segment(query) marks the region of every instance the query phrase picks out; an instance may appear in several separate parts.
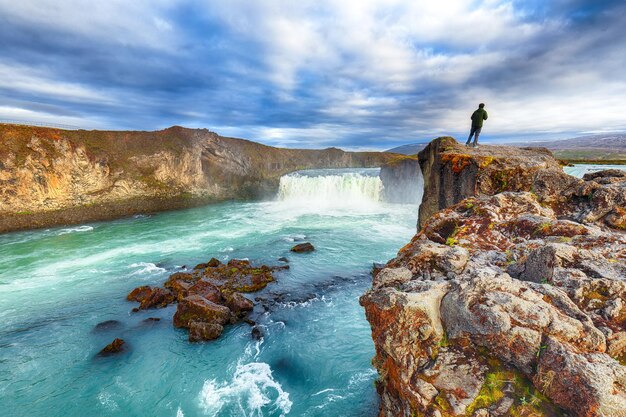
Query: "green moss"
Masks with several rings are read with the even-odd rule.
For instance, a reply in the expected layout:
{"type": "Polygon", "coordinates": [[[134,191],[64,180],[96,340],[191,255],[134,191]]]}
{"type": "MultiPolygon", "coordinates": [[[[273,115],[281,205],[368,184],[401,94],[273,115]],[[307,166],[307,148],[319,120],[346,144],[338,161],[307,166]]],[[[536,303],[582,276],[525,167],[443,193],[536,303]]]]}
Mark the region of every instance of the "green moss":
{"type": "Polygon", "coordinates": [[[31,211],[20,211],[15,213],[18,215],[31,215],[35,214],[31,211]]]}
{"type": "Polygon", "coordinates": [[[450,411],[452,407],[446,397],[446,393],[442,389],[439,393],[435,398],[434,402],[438,407],[441,411],[446,412],[450,411]]]}
{"type": "Polygon", "coordinates": [[[542,394],[534,386],[525,376],[515,369],[507,366],[496,358],[487,355],[487,351],[478,349],[479,354],[486,355],[489,370],[485,377],[485,381],[478,395],[474,401],[466,410],[466,415],[470,416],[477,410],[481,408],[487,408],[495,404],[507,395],[512,396],[516,400],[507,415],[513,417],[530,416],[559,416],[561,412],[542,394]],[[505,395],[505,388],[511,392],[505,395]]]}

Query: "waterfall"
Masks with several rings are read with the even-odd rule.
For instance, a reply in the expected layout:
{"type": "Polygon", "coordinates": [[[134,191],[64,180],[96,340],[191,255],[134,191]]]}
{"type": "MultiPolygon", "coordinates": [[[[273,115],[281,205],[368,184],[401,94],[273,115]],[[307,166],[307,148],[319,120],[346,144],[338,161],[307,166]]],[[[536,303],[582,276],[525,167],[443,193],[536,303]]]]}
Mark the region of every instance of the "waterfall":
{"type": "Polygon", "coordinates": [[[381,200],[383,186],[379,176],[379,168],[372,169],[333,169],[300,171],[283,176],[280,180],[278,195],[278,200],[301,205],[326,206],[345,206],[378,204],[381,200]]]}

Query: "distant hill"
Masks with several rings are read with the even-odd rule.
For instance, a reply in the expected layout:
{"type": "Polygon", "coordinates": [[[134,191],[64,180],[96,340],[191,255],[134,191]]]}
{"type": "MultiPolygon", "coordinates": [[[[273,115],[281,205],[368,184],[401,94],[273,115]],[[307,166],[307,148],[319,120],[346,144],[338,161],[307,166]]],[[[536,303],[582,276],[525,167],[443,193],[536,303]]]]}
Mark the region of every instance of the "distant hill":
{"type": "Polygon", "coordinates": [[[561,140],[534,142],[528,142],[515,144],[522,146],[545,147],[551,150],[558,158],[575,161],[626,161],[626,133],[613,133],[609,134],[601,134],[584,136],[561,140]]]}
{"type": "Polygon", "coordinates": [[[419,143],[402,145],[388,150],[386,152],[398,153],[399,154],[411,155],[416,154],[426,147],[429,142],[419,143]]]}

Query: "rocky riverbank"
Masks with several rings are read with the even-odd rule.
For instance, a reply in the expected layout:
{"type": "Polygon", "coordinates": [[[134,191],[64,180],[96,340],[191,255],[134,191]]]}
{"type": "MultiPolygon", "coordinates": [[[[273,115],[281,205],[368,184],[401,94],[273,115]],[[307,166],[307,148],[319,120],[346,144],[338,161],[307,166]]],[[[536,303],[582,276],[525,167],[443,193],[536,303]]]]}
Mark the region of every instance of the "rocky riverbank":
{"type": "Polygon", "coordinates": [[[393,154],[370,152],[345,152],[339,149],[305,150],[274,148],[245,140],[222,137],[205,129],[190,129],[175,127],[153,132],[123,131],[75,131],[27,126],[0,124],[0,232],[116,218],[136,214],[191,207],[222,200],[262,198],[275,195],[281,175],[301,169],[319,168],[377,167],[394,158],[393,154]]]}
{"type": "Polygon", "coordinates": [[[424,200],[420,213],[420,232],[381,270],[375,274],[372,289],[361,298],[377,349],[373,362],[380,375],[377,388],[381,396],[381,416],[610,416],[626,416],[626,232],[626,177],[622,171],[606,171],[577,179],[563,173],[557,161],[546,150],[483,146],[478,149],[465,148],[450,138],[439,138],[418,155],[426,183],[424,200]]]}

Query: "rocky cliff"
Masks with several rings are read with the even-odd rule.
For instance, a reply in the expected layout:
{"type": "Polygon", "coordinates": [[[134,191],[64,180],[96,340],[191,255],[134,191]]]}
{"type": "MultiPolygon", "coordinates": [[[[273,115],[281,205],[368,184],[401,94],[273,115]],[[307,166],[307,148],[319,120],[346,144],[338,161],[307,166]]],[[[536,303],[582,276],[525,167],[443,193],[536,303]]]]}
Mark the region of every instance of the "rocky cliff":
{"type": "Polygon", "coordinates": [[[244,140],[222,137],[208,130],[176,127],[154,132],[88,131],[74,131],[46,128],[0,124],[0,232],[21,229],[113,218],[133,214],[193,206],[219,200],[257,198],[274,194],[281,175],[296,170],[310,168],[378,167],[392,158],[393,154],[360,152],[352,153],[333,148],[321,150],[303,150],[275,148],[244,140]]]}
{"type": "Polygon", "coordinates": [[[418,203],[422,200],[423,190],[423,182],[421,170],[417,156],[397,156],[386,163],[381,167],[380,176],[382,182],[384,186],[383,191],[383,197],[384,201],[392,203],[418,203]]]}
{"type": "Polygon", "coordinates": [[[626,175],[621,171],[606,171],[578,179],[565,175],[547,151],[485,146],[476,149],[462,147],[449,137],[435,140],[419,156],[428,186],[420,215],[421,231],[374,277],[372,289],[360,298],[371,327],[377,353],[373,362],[379,373],[377,389],[381,397],[380,416],[626,416],[626,175]]]}
{"type": "Polygon", "coordinates": [[[435,213],[471,196],[482,194],[492,195],[502,191],[530,191],[533,185],[534,174],[543,170],[558,170],[560,165],[546,148],[515,148],[503,146],[482,146],[478,148],[469,148],[457,143],[452,137],[442,137],[433,141],[422,151],[418,154],[419,162],[424,178],[424,197],[419,212],[419,227],[423,227],[426,221],[435,213]]]}

